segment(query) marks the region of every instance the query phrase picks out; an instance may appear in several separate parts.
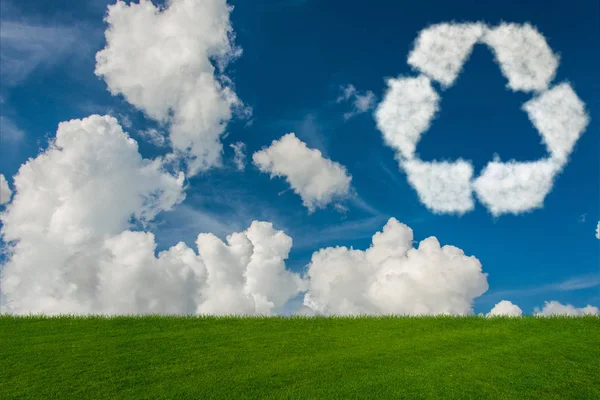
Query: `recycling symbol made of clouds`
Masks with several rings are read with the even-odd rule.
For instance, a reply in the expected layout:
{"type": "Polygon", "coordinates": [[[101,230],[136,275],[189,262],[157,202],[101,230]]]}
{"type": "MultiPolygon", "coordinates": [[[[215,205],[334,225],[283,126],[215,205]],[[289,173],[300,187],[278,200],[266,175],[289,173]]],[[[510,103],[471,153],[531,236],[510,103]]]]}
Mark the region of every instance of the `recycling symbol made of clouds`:
{"type": "Polygon", "coordinates": [[[422,203],[435,212],[461,214],[474,209],[473,191],[492,214],[517,213],[540,207],[551,189],[555,176],[563,169],[574,146],[589,122],[584,104],[578,97],[569,83],[565,82],[550,87],[559,63],[559,57],[555,55],[542,35],[532,25],[503,23],[493,28],[481,23],[443,23],[431,26],[421,31],[408,58],[408,64],[421,74],[415,77],[402,77],[389,79],[387,92],[375,113],[377,124],[386,144],[394,149],[401,168],[406,172],[409,183],[417,192],[422,203]],[[416,150],[420,137],[429,127],[439,108],[440,97],[432,85],[432,80],[438,82],[444,90],[452,85],[477,43],[482,43],[490,47],[503,74],[508,81],[508,87],[514,91],[533,92],[534,96],[522,106],[540,135],[548,153],[548,157],[532,162],[502,162],[498,159],[490,161],[479,176],[474,179],[472,163],[461,159],[454,162],[442,161],[427,162],[419,159],[416,150]]]}

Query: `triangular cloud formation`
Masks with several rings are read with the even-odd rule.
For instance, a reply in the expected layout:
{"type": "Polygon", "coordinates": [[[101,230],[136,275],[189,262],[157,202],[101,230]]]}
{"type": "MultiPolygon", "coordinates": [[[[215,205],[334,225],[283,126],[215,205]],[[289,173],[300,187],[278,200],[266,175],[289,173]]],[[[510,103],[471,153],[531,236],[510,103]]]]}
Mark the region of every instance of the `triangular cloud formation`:
{"type": "Polygon", "coordinates": [[[508,213],[517,214],[541,207],[545,198],[552,188],[554,178],[565,166],[576,142],[590,122],[584,104],[577,96],[569,83],[561,83],[551,88],[550,83],[555,75],[560,60],[548,46],[544,37],[530,24],[502,24],[493,28],[481,23],[449,24],[444,23],[431,26],[421,31],[408,58],[408,63],[422,74],[417,77],[401,77],[388,80],[388,91],[376,111],[377,124],[386,144],[394,149],[400,166],[407,174],[408,180],[417,192],[422,203],[434,212],[464,214],[474,208],[473,191],[494,216],[508,213]],[[454,162],[425,162],[416,157],[416,148],[421,136],[429,127],[439,108],[440,97],[432,86],[432,81],[438,81],[445,89],[453,84],[476,43],[482,43],[491,47],[501,71],[508,81],[507,86],[514,91],[535,92],[535,97],[524,104],[522,108],[539,132],[548,150],[548,157],[534,162],[502,162],[498,160],[491,161],[477,178],[473,180],[473,168],[470,162],[460,159],[454,162]]]}

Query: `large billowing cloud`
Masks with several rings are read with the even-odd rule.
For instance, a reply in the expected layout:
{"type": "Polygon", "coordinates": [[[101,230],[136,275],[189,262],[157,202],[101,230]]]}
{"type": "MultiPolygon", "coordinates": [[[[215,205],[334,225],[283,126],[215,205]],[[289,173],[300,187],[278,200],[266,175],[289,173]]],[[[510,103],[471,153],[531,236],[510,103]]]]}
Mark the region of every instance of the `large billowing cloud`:
{"type": "Polygon", "coordinates": [[[0,206],[9,202],[12,195],[12,192],[4,175],[0,173],[0,206]]]}
{"type": "Polygon", "coordinates": [[[486,316],[490,317],[497,316],[513,316],[515,317],[522,316],[523,312],[522,312],[521,308],[509,301],[502,300],[492,308],[490,312],[486,316]]]}
{"type": "Polygon", "coordinates": [[[241,54],[241,50],[233,45],[233,32],[229,18],[232,8],[223,0],[170,0],[165,8],[156,7],[150,0],[140,0],[139,4],[120,1],[108,8],[106,38],[106,47],[96,54],[96,75],[103,77],[113,95],[122,94],[128,102],[145,112],[148,116],[169,126],[170,134],[169,138],[175,152],[188,160],[188,174],[192,175],[221,163],[222,146],[220,139],[235,110],[244,108],[232,87],[231,82],[222,72],[228,62],[241,54]]]}
{"type": "Polygon", "coordinates": [[[385,143],[396,151],[400,166],[407,173],[409,182],[416,190],[422,203],[434,212],[463,214],[473,208],[471,192],[475,191],[479,199],[495,216],[507,213],[518,214],[542,207],[544,199],[551,190],[555,178],[565,166],[576,142],[589,123],[584,103],[579,99],[569,83],[561,83],[551,88],[549,86],[555,75],[559,60],[549,47],[544,37],[532,25],[504,24],[491,28],[480,23],[464,24],[445,23],[431,26],[421,31],[408,58],[408,63],[422,74],[416,77],[402,77],[388,80],[388,91],[375,112],[378,128],[382,133],[385,143]],[[508,80],[508,87],[515,91],[535,92],[535,97],[524,104],[522,108],[539,132],[548,150],[548,158],[533,162],[525,162],[492,160],[475,180],[471,179],[472,169],[470,162],[463,160],[452,162],[426,162],[418,159],[417,146],[421,136],[428,129],[438,110],[439,96],[430,82],[434,79],[445,88],[453,84],[476,43],[484,43],[491,47],[501,72],[508,80]]]}
{"type": "Polygon", "coordinates": [[[345,247],[325,248],[313,254],[307,273],[309,288],[304,299],[305,313],[328,314],[406,314],[410,315],[427,314],[450,314],[465,315],[473,313],[472,306],[473,300],[488,289],[487,274],[482,273],[481,263],[474,256],[466,256],[461,249],[448,245],[441,247],[435,236],[423,240],[417,248],[413,248],[413,231],[392,217],[381,231],[375,234],[370,248],[364,251],[345,247]]]}
{"type": "Polygon", "coordinates": [[[6,310],[15,313],[89,313],[134,314],[153,313],[268,314],[279,308],[302,289],[304,284],[300,277],[285,270],[284,262],[292,245],[291,239],[268,223],[254,222],[247,231],[230,235],[227,245],[211,234],[199,235],[197,242],[200,255],[181,243],[155,256],[156,241],[151,233],[132,231],[132,222],[148,223],[161,211],[170,210],[183,199],[183,174],[173,176],[163,171],[161,159],[151,160],[143,159],[138,152],[137,143],[126,135],[113,117],[92,116],[82,120],[74,120],[60,124],[54,141],[47,150],[25,163],[14,177],[15,196],[1,215],[3,241],[9,242],[8,259],[2,270],[2,294],[7,300],[6,310]]]}
{"type": "Polygon", "coordinates": [[[536,316],[551,316],[555,315],[572,316],[595,315],[599,315],[599,308],[589,305],[585,307],[581,308],[577,308],[569,304],[564,305],[556,301],[546,301],[542,309],[537,308],[533,309],[536,316]]]}
{"type": "Polygon", "coordinates": [[[290,133],[272,142],[271,146],[253,154],[253,162],[262,172],[269,173],[273,177],[285,177],[295,193],[301,196],[303,203],[311,212],[318,208],[324,208],[330,203],[349,196],[351,177],[347,172],[346,168],[339,164],[323,157],[319,150],[308,148],[305,143],[298,139],[294,133],[290,133]]]}

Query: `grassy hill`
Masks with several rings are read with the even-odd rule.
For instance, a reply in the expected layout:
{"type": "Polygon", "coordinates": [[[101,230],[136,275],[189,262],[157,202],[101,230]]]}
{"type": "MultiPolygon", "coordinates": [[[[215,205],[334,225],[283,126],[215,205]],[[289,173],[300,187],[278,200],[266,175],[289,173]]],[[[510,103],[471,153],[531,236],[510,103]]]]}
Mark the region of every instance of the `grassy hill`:
{"type": "Polygon", "coordinates": [[[600,317],[565,318],[545,318],[417,317],[304,318],[178,317],[22,317],[0,316],[0,399],[7,399],[114,399],[128,398],[151,399],[434,399],[600,399],[600,317]]]}

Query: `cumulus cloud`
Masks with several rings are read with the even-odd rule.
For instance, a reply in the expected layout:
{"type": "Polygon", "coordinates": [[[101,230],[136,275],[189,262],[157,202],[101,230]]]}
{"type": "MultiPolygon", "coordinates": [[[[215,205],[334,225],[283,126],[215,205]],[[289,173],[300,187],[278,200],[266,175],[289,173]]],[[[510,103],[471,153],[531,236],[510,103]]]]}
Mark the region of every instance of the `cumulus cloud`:
{"type": "Polygon", "coordinates": [[[599,308],[589,305],[585,307],[581,308],[577,308],[569,304],[564,305],[557,301],[546,301],[543,308],[540,310],[537,306],[534,310],[535,316],[551,316],[555,315],[572,316],[595,315],[599,315],[599,308]]]}
{"type": "Polygon", "coordinates": [[[492,308],[490,312],[486,315],[487,317],[498,316],[511,316],[518,317],[522,316],[523,312],[522,312],[521,308],[509,301],[502,300],[492,308]]]}
{"type": "Polygon", "coordinates": [[[189,176],[221,163],[222,144],[220,138],[236,110],[248,111],[235,94],[231,81],[222,73],[228,62],[242,53],[233,43],[234,36],[229,17],[232,9],[224,0],[197,1],[193,0],[170,0],[166,8],[155,7],[150,0],[140,0],[139,4],[120,1],[108,7],[106,38],[106,47],[97,53],[95,74],[104,78],[112,95],[122,94],[129,103],[142,110],[150,117],[169,126],[170,141],[176,153],[187,161],[189,176]]]}
{"type": "Polygon", "coordinates": [[[143,159],[138,152],[137,143],[123,132],[116,119],[108,116],[93,116],[60,124],[55,139],[47,150],[22,165],[14,179],[16,193],[12,201],[0,215],[2,239],[8,243],[8,259],[2,270],[1,288],[7,302],[5,311],[18,314],[33,313],[57,314],[74,313],[142,314],[147,313],[182,314],[198,313],[219,314],[270,314],[304,289],[304,280],[286,270],[284,262],[292,245],[292,239],[265,222],[254,222],[245,232],[231,234],[225,243],[212,234],[200,234],[196,242],[199,254],[181,243],[155,256],[156,243],[152,233],[132,231],[137,222],[148,223],[160,212],[169,210],[183,200],[183,174],[173,176],[163,171],[161,159],[151,160],[143,159]]]}
{"type": "Polygon", "coordinates": [[[234,151],[234,158],[233,160],[237,170],[240,171],[244,171],[245,169],[245,157],[246,159],[245,151],[246,145],[242,142],[238,142],[236,143],[230,144],[230,146],[234,151]]]}
{"type": "Polygon", "coordinates": [[[13,21],[3,19],[0,24],[0,75],[3,86],[14,86],[26,79],[33,71],[42,66],[50,67],[55,64],[68,54],[83,46],[79,41],[82,36],[80,31],[76,28],[69,27],[37,25],[21,21],[13,21]]]}
{"type": "Polygon", "coordinates": [[[544,37],[531,25],[502,24],[492,29],[480,23],[464,24],[445,23],[431,26],[421,31],[408,58],[408,63],[422,74],[415,78],[389,79],[387,93],[375,112],[378,128],[382,133],[385,143],[396,151],[400,166],[407,174],[408,180],[418,193],[420,200],[431,210],[438,213],[463,213],[473,209],[472,191],[476,192],[478,198],[495,216],[507,213],[518,214],[542,207],[544,199],[552,189],[554,179],[566,164],[576,142],[590,122],[583,103],[568,83],[562,83],[548,90],[548,86],[554,77],[559,60],[549,47],[544,37]],[[549,157],[535,162],[518,162],[514,160],[504,163],[496,159],[490,162],[476,179],[472,180],[473,171],[469,162],[460,159],[454,162],[424,162],[418,159],[416,149],[421,136],[429,127],[438,110],[439,96],[429,81],[433,79],[447,87],[453,84],[476,43],[484,43],[491,47],[502,72],[509,79],[508,87],[514,90],[539,92],[522,107],[540,133],[543,143],[547,146],[549,157]]]}
{"type": "Polygon", "coordinates": [[[536,28],[529,24],[502,23],[497,27],[487,30],[481,40],[490,46],[495,54],[497,62],[502,72],[508,80],[508,87],[516,91],[540,91],[546,89],[554,77],[559,63],[559,57],[553,53],[544,37],[536,28]]]}
{"type": "Polygon", "coordinates": [[[305,296],[303,313],[330,314],[346,315],[351,314],[448,314],[465,315],[473,313],[472,300],[488,290],[487,274],[482,273],[481,263],[473,256],[466,256],[462,250],[453,246],[441,246],[435,237],[430,237],[420,242],[418,248],[413,248],[413,231],[392,217],[381,231],[373,236],[371,247],[364,251],[345,247],[325,248],[314,253],[307,270],[308,290],[305,296]]]}
{"type": "Polygon", "coordinates": [[[599,221],[596,228],[596,238],[600,239],[600,221],[599,221]]]}
{"type": "Polygon", "coordinates": [[[59,124],[56,136],[47,150],[22,165],[13,179],[15,192],[12,201],[0,215],[2,240],[12,245],[8,248],[11,257],[2,270],[2,292],[10,297],[12,293],[37,302],[59,289],[66,289],[60,275],[66,273],[63,268],[74,254],[87,251],[90,246],[108,236],[121,233],[133,220],[143,224],[153,219],[159,212],[170,209],[183,199],[183,173],[176,177],[162,171],[161,160],[145,160],[139,155],[137,143],[126,135],[113,117],[95,115],[82,120],[73,120],[59,124]]]}
{"type": "Polygon", "coordinates": [[[9,202],[12,195],[12,192],[8,184],[8,182],[3,174],[0,174],[0,206],[9,202]]]}
{"type": "Polygon", "coordinates": [[[350,84],[342,88],[342,94],[337,98],[336,102],[340,103],[344,101],[350,101],[354,110],[344,113],[344,119],[347,120],[354,116],[359,114],[364,113],[374,108],[376,99],[375,95],[372,91],[368,91],[361,95],[353,85],[350,84]]]}
{"type": "Polygon", "coordinates": [[[411,52],[408,57],[408,63],[414,68],[433,79],[439,82],[446,87],[452,85],[470,54],[473,47],[486,30],[485,24],[477,23],[455,24],[443,23],[423,29],[420,33],[411,52]]]}
{"type": "Polygon", "coordinates": [[[323,157],[319,150],[308,148],[305,143],[298,139],[294,133],[289,133],[278,140],[274,140],[270,147],[261,150],[253,154],[253,162],[261,172],[269,173],[271,177],[284,177],[296,194],[300,195],[304,205],[312,212],[317,208],[324,208],[330,203],[349,196],[351,177],[344,166],[323,157]]]}

